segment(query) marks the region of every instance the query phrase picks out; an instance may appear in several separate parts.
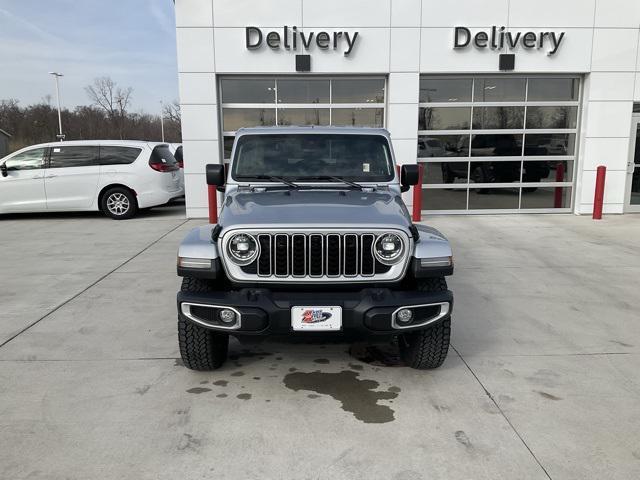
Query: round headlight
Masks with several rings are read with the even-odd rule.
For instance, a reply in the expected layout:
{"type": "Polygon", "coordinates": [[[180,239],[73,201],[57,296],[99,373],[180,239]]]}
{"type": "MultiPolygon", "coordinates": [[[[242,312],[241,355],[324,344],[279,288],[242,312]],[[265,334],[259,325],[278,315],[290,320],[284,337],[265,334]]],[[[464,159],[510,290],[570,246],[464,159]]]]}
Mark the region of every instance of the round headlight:
{"type": "Polygon", "coordinates": [[[374,244],[373,252],[376,258],[384,265],[391,265],[396,263],[401,260],[404,249],[404,244],[400,236],[394,233],[385,233],[378,238],[374,244]]]}
{"type": "Polygon", "coordinates": [[[258,257],[258,244],[253,236],[248,234],[240,233],[234,235],[229,241],[227,249],[232,260],[235,263],[242,266],[252,263],[258,257]]]}

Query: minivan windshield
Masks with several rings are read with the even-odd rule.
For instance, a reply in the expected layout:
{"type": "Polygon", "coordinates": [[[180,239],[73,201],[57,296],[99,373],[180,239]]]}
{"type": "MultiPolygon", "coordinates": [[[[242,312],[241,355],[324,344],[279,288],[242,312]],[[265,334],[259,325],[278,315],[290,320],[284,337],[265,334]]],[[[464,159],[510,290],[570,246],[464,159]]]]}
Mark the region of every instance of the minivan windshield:
{"type": "Polygon", "coordinates": [[[334,134],[268,134],[252,135],[242,135],[237,142],[233,163],[232,176],[235,180],[243,181],[258,180],[270,177],[279,177],[287,180],[321,182],[333,182],[339,179],[355,182],[385,182],[394,179],[393,163],[387,139],[382,135],[334,134]]]}

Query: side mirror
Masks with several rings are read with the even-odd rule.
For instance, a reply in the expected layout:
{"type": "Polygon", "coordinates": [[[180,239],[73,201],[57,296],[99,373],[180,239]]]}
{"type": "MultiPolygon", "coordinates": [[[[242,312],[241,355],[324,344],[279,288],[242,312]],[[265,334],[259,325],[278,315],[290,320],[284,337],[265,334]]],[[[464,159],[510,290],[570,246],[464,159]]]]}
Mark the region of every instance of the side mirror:
{"type": "Polygon", "coordinates": [[[224,165],[220,164],[206,164],[206,180],[208,185],[219,186],[223,186],[225,183],[225,170],[224,165]]]}
{"type": "Polygon", "coordinates": [[[6,165],[6,163],[2,163],[1,165],[0,163],[0,171],[3,177],[7,177],[8,175],[8,168],[6,165]]]}
{"type": "Polygon", "coordinates": [[[414,164],[412,165],[403,165],[401,168],[400,182],[401,184],[401,191],[405,192],[409,190],[411,186],[419,184],[419,166],[414,164]]]}

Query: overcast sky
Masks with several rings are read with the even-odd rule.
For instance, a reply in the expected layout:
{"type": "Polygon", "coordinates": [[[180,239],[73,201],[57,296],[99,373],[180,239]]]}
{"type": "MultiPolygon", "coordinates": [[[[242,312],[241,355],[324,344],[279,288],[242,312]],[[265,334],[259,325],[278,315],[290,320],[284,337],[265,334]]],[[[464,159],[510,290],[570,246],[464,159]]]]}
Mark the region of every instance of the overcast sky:
{"type": "Polygon", "coordinates": [[[178,97],[174,6],[172,0],[0,0],[0,99],[17,98],[23,106],[38,102],[48,94],[55,103],[55,87],[49,71],[59,71],[65,75],[61,80],[61,98],[63,105],[70,108],[90,103],[83,88],[96,77],[109,76],[120,85],[134,87],[132,110],[159,111],[159,101],[171,102],[178,97]]]}

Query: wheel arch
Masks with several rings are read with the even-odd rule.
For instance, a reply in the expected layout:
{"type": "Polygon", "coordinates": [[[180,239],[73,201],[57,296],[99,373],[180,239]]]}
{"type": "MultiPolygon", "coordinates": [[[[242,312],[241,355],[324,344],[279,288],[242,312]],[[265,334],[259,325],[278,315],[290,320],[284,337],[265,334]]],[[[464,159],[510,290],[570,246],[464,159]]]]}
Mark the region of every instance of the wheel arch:
{"type": "Polygon", "coordinates": [[[132,188],[124,184],[118,183],[112,183],[103,187],[100,191],[98,195],[97,200],[98,209],[102,211],[102,200],[107,191],[114,188],[123,188],[128,190],[133,193],[137,201],[137,192],[132,188]]]}

